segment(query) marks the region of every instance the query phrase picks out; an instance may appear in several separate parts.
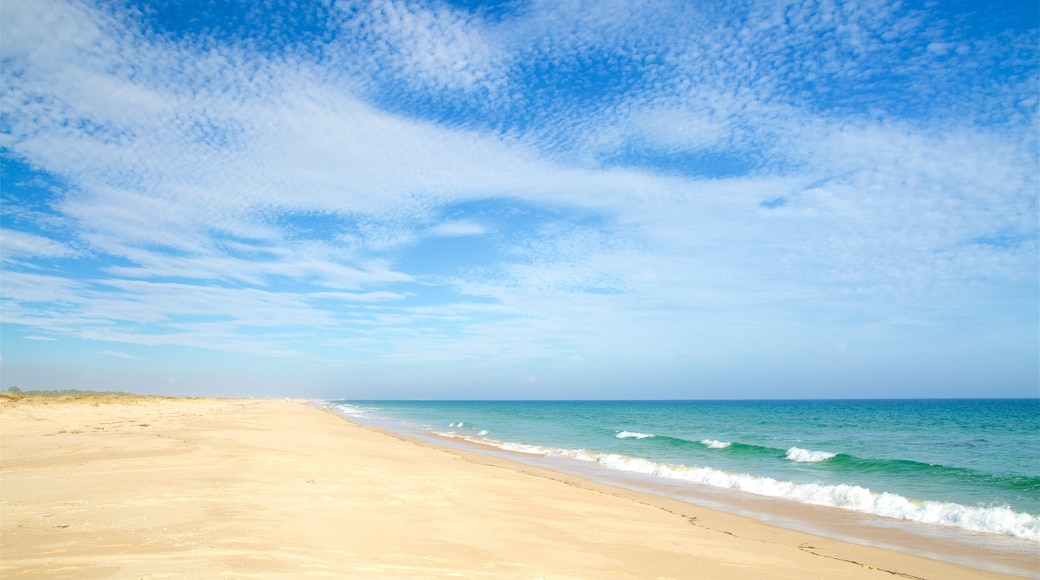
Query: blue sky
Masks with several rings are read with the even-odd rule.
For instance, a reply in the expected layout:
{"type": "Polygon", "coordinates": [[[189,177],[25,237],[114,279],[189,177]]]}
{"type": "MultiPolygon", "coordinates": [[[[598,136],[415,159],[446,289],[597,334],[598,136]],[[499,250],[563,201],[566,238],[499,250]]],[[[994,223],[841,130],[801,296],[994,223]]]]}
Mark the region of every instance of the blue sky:
{"type": "Polygon", "coordinates": [[[195,395],[266,395],[371,398],[721,398],[1037,396],[1040,382],[1040,251],[1038,247],[1038,8],[1036,2],[635,2],[231,2],[117,2],[6,0],[0,5],[2,202],[2,388],[84,388],[195,395]]]}

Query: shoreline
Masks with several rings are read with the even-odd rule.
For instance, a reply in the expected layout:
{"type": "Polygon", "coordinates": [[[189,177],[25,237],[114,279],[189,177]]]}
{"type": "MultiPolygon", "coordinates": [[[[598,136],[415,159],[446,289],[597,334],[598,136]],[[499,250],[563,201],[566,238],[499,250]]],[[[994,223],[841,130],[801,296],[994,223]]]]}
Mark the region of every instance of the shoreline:
{"type": "Polygon", "coordinates": [[[482,445],[470,441],[415,433],[416,438],[438,446],[461,449],[472,453],[494,456],[525,465],[535,466],[606,485],[676,500],[711,510],[747,517],[767,525],[850,543],[896,551],[992,572],[1040,576],[1040,544],[1019,538],[885,517],[829,506],[804,503],[729,489],[664,480],[641,474],[614,470],[594,464],[574,462],[566,458],[536,456],[482,445]]]}
{"type": "Polygon", "coordinates": [[[625,490],[661,500],[676,501],[695,507],[754,520],[758,524],[867,547],[893,551],[984,571],[1030,578],[1040,578],[1040,545],[1018,538],[884,517],[832,507],[803,503],[727,489],[662,480],[635,473],[612,470],[594,463],[578,462],[561,457],[546,457],[486,445],[464,438],[449,437],[435,432],[417,431],[389,420],[340,412],[330,403],[325,410],[360,426],[434,447],[493,458],[598,485],[625,490]]]}
{"type": "Polygon", "coordinates": [[[33,404],[0,401],[0,571],[5,577],[96,578],[119,576],[251,576],[348,575],[354,577],[620,577],[801,578],[810,573],[833,578],[1000,578],[1009,576],[890,550],[840,541],[782,528],[659,495],[624,488],[476,452],[436,445],[364,424],[311,403],[281,399],[141,399],[130,401],[33,404]]]}

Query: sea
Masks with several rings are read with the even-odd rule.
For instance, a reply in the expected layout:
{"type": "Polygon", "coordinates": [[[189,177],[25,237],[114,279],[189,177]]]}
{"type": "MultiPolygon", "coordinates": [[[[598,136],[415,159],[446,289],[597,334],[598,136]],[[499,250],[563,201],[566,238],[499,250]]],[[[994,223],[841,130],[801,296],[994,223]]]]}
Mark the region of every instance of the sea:
{"type": "Polygon", "coordinates": [[[351,419],[436,443],[499,455],[633,489],[675,497],[698,505],[749,515],[771,523],[883,546],[885,537],[929,538],[938,546],[981,546],[987,550],[1036,557],[1040,567],[1040,399],[928,400],[605,401],[328,401],[329,405],[351,419]]]}

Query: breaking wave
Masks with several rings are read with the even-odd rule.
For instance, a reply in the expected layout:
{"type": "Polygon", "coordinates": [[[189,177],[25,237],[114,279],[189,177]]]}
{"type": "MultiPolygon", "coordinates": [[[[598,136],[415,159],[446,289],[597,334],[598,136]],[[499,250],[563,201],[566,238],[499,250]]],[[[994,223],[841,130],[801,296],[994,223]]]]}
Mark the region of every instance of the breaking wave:
{"type": "MultiPolygon", "coordinates": [[[[731,473],[709,467],[676,465],[613,453],[602,453],[584,449],[566,449],[500,441],[440,431],[438,435],[525,454],[568,457],[577,460],[593,462],[610,469],[727,489],[810,504],[837,508],[879,516],[1022,538],[1040,542],[1040,519],[1030,514],[1017,512],[1006,506],[977,507],[932,500],[919,500],[885,492],[875,492],[857,485],[837,484],[797,483],[752,475],[731,473]]],[[[818,462],[833,458],[838,454],[794,448],[788,449],[788,460],[818,462]]],[[[719,441],[705,440],[701,444],[710,447],[719,441]]]]}
{"type": "Polygon", "coordinates": [[[723,449],[728,448],[733,444],[730,442],[726,442],[715,440],[707,439],[703,439],[700,443],[706,447],[713,449],[723,449]]]}
{"type": "Polygon", "coordinates": [[[796,462],[805,462],[814,463],[829,460],[838,454],[822,451],[812,451],[796,447],[792,447],[786,451],[786,459],[796,462]]]}
{"type": "Polygon", "coordinates": [[[654,437],[654,434],[648,434],[636,432],[622,431],[617,433],[615,437],[619,439],[633,438],[638,439],[642,439],[654,437]]]}

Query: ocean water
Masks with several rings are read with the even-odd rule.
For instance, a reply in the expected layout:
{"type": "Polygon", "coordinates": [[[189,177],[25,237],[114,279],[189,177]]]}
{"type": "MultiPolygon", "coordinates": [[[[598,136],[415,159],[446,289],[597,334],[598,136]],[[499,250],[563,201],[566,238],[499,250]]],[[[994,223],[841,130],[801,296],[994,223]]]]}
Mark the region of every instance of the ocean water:
{"type": "Polygon", "coordinates": [[[601,472],[631,475],[696,489],[719,489],[857,512],[895,521],[910,522],[1033,541],[1040,552],[1040,399],[1021,400],[668,401],[566,402],[492,402],[330,401],[340,412],[365,422],[446,441],[464,441],[486,448],[597,466],[601,472]]]}

